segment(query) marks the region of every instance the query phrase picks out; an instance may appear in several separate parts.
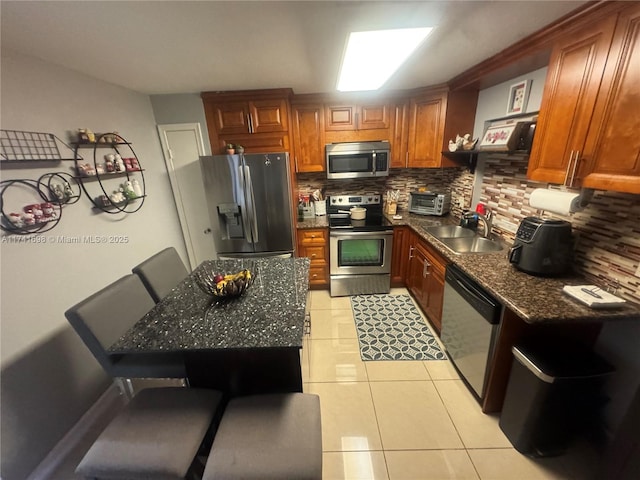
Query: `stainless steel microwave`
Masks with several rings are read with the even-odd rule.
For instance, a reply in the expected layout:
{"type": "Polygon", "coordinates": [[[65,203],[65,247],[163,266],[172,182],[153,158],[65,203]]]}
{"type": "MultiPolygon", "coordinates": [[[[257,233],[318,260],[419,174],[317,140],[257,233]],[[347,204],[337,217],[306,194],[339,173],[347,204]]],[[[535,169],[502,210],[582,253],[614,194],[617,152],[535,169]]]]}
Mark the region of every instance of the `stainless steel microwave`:
{"type": "Polygon", "coordinates": [[[409,212],[424,215],[435,215],[439,216],[444,215],[450,211],[451,198],[451,194],[446,194],[430,192],[410,192],[409,212]]]}
{"type": "Polygon", "coordinates": [[[336,143],[325,145],[327,179],[334,179],[365,178],[372,177],[381,177],[389,175],[390,150],[390,146],[388,141],[372,142],[336,143]]]}

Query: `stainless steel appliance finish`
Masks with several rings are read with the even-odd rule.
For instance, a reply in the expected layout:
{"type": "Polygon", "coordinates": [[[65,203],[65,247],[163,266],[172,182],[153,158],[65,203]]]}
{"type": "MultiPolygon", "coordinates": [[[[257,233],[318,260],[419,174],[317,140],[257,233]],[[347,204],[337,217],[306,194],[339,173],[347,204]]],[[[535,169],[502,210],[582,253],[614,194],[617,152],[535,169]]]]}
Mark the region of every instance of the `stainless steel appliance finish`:
{"type": "Polygon", "coordinates": [[[393,234],[393,227],[382,213],[381,195],[376,194],[368,195],[351,195],[331,196],[328,200],[328,210],[330,230],[329,244],[330,250],[330,296],[340,296],[379,293],[388,293],[390,289],[390,280],[393,234]],[[365,220],[354,220],[350,218],[349,209],[354,206],[362,206],[368,209],[365,220]]]}
{"type": "Polygon", "coordinates": [[[465,381],[480,400],[484,397],[489,362],[492,356],[495,341],[502,312],[502,305],[494,298],[461,270],[454,265],[448,265],[445,276],[445,286],[442,321],[441,339],[451,360],[465,381]]]}
{"type": "Polygon", "coordinates": [[[377,142],[363,142],[327,144],[325,147],[325,153],[328,179],[339,179],[381,177],[389,175],[390,152],[390,145],[388,141],[381,141],[377,142]]]}
{"type": "Polygon", "coordinates": [[[447,214],[450,211],[451,197],[450,193],[420,192],[410,192],[409,212],[424,215],[435,215],[439,216],[447,214]]]}
{"type": "Polygon", "coordinates": [[[294,248],[294,240],[291,201],[288,152],[281,153],[203,156],[200,161],[212,231],[217,253],[220,257],[229,258],[284,255],[292,256],[294,248]]]}

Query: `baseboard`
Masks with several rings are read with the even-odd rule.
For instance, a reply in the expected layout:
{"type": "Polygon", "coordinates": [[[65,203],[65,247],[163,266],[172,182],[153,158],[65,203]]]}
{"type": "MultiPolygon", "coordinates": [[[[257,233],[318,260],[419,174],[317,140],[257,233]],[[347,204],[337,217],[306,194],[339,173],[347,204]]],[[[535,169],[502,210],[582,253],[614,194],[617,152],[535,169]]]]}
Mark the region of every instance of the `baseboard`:
{"type": "Polygon", "coordinates": [[[94,424],[107,415],[113,416],[115,410],[121,408],[124,402],[120,391],[113,382],[91,407],[54,447],[38,466],[27,478],[27,480],[45,480],[50,478],[53,473],[62,463],[69,454],[78,444],[88,432],[94,424]]]}

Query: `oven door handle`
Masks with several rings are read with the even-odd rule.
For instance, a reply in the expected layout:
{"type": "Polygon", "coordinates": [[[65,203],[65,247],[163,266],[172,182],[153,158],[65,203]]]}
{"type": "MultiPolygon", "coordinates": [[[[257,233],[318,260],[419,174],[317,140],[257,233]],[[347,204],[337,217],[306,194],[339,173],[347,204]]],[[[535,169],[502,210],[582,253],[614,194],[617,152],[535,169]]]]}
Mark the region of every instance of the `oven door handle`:
{"type": "Polygon", "coordinates": [[[371,237],[378,238],[382,236],[386,236],[393,237],[393,230],[367,231],[357,231],[359,232],[351,231],[330,231],[330,237],[362,237],[366,236],[371,237]]]}

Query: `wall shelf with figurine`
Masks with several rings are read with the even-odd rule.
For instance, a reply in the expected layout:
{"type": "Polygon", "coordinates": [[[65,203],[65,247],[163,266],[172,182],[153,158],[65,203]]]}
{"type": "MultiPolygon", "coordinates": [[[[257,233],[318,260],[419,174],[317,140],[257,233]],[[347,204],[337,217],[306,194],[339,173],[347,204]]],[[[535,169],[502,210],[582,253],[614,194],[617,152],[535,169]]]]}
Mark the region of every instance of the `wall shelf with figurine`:
{"type": "Polygon", "coordinates": [[[111,133],[94,134],[81,128],[78,132],[78,141],[71,143],[75,148],[74,152],[76,159],[76,179],[96,210],[111,214],[128,213],[134,213],[142,207],[146,194],[144,172],[133,149],[132,144],[115,132],[111,133]],[[93,148],[93,162],[85,162],[77,151],[83,148],[93,148]],[[118,185],[116,179],[126,180],[118,185]],[[111,150],[105,154],[106,148],[111,150]]]}
{"type": "Polygon", "coordinates": [[[0,181],[0,229],[10,234],[27,235],[47,232],[55,227],[61,221],[63,207],[77,202],[80,197],[80,187],[69,174],[61,172],[49,172],[41,176],[38,180],[28,179],[12,179],[0,181]],[[18,205],[24,205],[20,208],[16,209],[18,205]]]}

